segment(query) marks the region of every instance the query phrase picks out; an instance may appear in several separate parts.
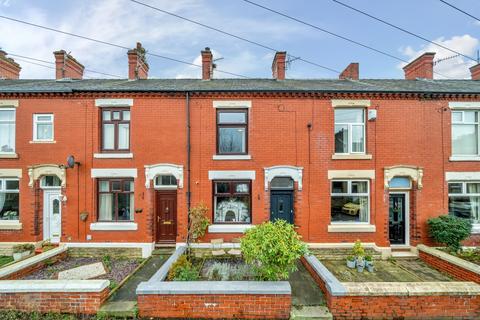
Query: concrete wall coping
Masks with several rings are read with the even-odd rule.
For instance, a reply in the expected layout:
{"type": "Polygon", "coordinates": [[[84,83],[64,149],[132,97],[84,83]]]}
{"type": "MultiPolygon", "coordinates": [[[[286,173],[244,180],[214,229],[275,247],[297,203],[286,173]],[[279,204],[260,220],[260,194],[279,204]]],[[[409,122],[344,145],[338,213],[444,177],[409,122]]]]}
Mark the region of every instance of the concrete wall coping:
{"type": "Polygon", "coordinates": [[[167,295],[182,294],[220,294],[224,295],[247,294],[285,295],[291,295],[291,287],[288,281],[173,281],[169,282],[163,281],[149,281],[140,283],[136,291],[137,294],[163,294],[167,295]]]}
{"type": "Polygon", "coordinates": [[[327,290],[329,290],[330,294],[335,296],[339,296],[346,295],[347,291],[343,284],[313,255],[305,255],[304,258],[315,271],[318,275],[324,282],[326,286],[327,290]]]}
{"type": "Polygon", "coordinates": [[[0,293],[25,293],[48,292],[100,292],[109,287],[109,280],[2,280],[0,283],[0,293]]]}
{"type": "Polygon", "coordinates": [[[426,253],[446,261],[459,267],[480,275],[480,265],[478,265],[447,253],[437,249],[429,247],[421,244],[417,246],[418,250],[426,253]]]}
{"type": "Polygon", "coordinates": [[[26,268],[27,268],[40,262],[62,253],[66,251],[67,247],[63,245],[58,247],[42,253],[26,259],[7,266],[3,268],[0,268],[0,278],[2,278],[26,268]]]}
{"type": "Polygon", "coordinates": [[[177,247],[175,251],[167,260],[161,267],[148,281],[149,282],[155,282],[164,281],[166,278],[169,270],[172,264],[182,255],[183,255],[186,249],[186,245],[182,246],[177,247]]]}
{"type": "Polygon", "coordinates": [[[342,284],[346,290],[346,295],[349,296],[444,296],[446,295],[451,296],[480,295],[480,285],[473,282],[342,282],[342,284]]]}

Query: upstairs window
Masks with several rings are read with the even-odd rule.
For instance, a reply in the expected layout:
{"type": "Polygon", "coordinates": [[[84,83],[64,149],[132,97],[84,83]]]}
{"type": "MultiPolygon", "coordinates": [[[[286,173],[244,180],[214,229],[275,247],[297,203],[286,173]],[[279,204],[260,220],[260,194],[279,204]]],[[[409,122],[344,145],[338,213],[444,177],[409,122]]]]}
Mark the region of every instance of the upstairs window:
{"type": "Polygon", "coordinates": [[[452,111],[452,151],[453,155],[475,156],[479,155],[479,111],[452,111]]]}
{"type": "Polygon", "coordinates": [[[248,124],[248,115],[247,110],[217,110],[217,154],[232,155],[236,155],[247,154],[248,124]]]}
{"type": "Polygon", "coordinates": [[[455,216],[472,220],[472,222],[476,224],[480,224],[480,182],[452,182],[448,184],[449,202],[449,213],[455,216]]]}
{"type": "Polygon", "coordinates": [[[113,109],[102,108],[102,150],[107,152],[122,151],[130,151],[130,109],[126,108],[111,108],[113,109]]]}
{"type": "Polygon", "coordinates": [[[14,153],[15,151],[15,109],[0,109],[0,153],[14,153]]]}
{"type": "Polygon", "coordinates": [[[365,153],[365,110],[362,108],[336,108],[334,112],[335,114],[335,154],[344,154],[365,153]]]}
{"type": "Polygon", "coordinates": [[[19,220],[19,179],[7,179],[0,179],[0,220],[19,220]]]}
{"type": "Polygon", "coordinates": [[[104,222],[119,221],[133,221],[134,195],[134,183],[133,179],[100,179],[98,182],[98,221],[104,222]]]}
{"type": "Polygon", "coordinates": [[[331,183],[331,222],[362,222],[366,223],[369,222],[369,180],[333,180],[331,183]]]}
{"type": "Polygon", "coordinates": [[[251,223],[251,185],[250,181],[214,181],[214,223],[251,223]]]}
{"type": "Polygon", "coordinates": [[[54,141],[54,114],[34,114],[33,137],[33,141],[54,141]]]}

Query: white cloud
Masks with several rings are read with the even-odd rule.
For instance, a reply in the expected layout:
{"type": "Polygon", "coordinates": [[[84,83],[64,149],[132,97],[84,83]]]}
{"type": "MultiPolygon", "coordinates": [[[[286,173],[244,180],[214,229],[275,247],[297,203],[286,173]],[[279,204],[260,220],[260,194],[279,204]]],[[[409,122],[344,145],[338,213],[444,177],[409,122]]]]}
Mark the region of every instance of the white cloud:
{"type": "MultiPolygon", "coordinates": [[[[435,61],[438,61],[434,67],[434,71],[452,78],[462,79],[465,78],[470,78],[469,66],[470,67],[475,64],[475,62],[465,57],[456,55],[455,53],[443,48],[437,46],[433,44],[429,44],[418,49],[409,46],[401,48],[400,51],[411,60],[413,60],[425,52],[436,52],[435,61]]],[[[470,57],[476,57],[476,50],[480,43],[479,39],[466,34],[462,36],[454,36],[446,40],[443,36],[433,41],[437,43],[470,57]]],[[[433,74],[435,78],[444,78],[437,74],[433,74]]],[[[400,68],[406,65],[405,63],[401,63],[398,67],[400,68]]]]}
{"type": "Polygon", "coordinates": [[[11,0],[1,0],[0,3],[0,5],[7,7],[9,7],[11,3],[10,4],[11,0]]]}
{"type": "Polygon", "coordinates": [[[474,23],[475,25],[480,26],[480,21],[475,20],[474,23]]]}

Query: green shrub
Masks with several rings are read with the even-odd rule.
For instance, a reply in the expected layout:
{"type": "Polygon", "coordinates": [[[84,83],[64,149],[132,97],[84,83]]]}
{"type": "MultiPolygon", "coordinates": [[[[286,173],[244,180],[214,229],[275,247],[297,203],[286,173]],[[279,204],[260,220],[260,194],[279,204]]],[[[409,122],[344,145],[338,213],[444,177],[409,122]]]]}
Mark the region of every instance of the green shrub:
{"type": "Polygon", "coordinates": [[[13,247],[13,253],[20,253],[24,252],[24,246],[23,244],[19,244],[14,246],[13,247]]]}
{"type": "Polygon", "coordinates": [[[470,236],[472,227],[472,224],[470,220],[456,217],[451,215],[445,215],[429,219],[427,223],[429,227],[429,234],[436,242],[444,244],[448,247],[449,250],[456,252],[461,248],[461,242],[470,236]]]}
{"type": "Polygon", "coordinates": [[[186,255],[182,255],[174,262],[170,268],[167,276],[167,280],[172,281],[191,281],[198,280],[199,276],[199,270],[193,266],[191,262],[188,259],[186,255]]]}
{"type": "Polygon", "coordinates": [[[35,250],[35,246],[32,244],[24,244],[23,247],[24,251],[34,252],[33,251],[35,250]]]}
{"type": "Polygon", "coordinates": [[[296,264],[299,259],[308,252],[307,247],[300,239],[302,238],[296,233],[293,225],[283,220],[278,220],[274,222],[267,222],[256,226],[246,231],[245,236],[241,238],[241,248],[245,261],[253,267],[259,278],[266,280],[273,280],[288,279],[289,273],[296,270],[296,264]]]}
{"type": "Polygon", "coordinates": [[[207,218],[208,208],[205,204],[201,203],[196,206],[190,208],[189,215],[189,224],[187,232],[188,232],[188,240],[195,242],[200,238],[204,236],[208,227],[210,223],[209,219],[207,218]]]}
{"type": "Polygon", "coordinates": [[[352,250],[352,254],[357,258],[363,258],[365,255],[365,249],[364,249],[360,240],[356,240],[352,250]]]}

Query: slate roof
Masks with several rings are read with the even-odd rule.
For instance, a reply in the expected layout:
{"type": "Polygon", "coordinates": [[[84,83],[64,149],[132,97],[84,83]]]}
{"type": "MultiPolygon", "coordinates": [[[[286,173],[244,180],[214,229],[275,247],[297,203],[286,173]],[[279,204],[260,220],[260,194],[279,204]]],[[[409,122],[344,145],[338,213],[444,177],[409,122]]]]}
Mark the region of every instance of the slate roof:
{"type": "Polygon", "coordinates": [[[131,81],[124,79],[93,79],[61,81],[51,80],[34,80],[23,79],[19,80],[0,80],[0,93],[45,93],[50,92],[59,93],[82,92],[183,92],[187,91],[196,92],[333,92],[355,93],[359,92],[376,93],[453,93],[480,94],[480,81],[466,80],[419,80],[385,79],[340,80],[332,79],[317,80],[313,79],[298,80],[290,79],[279,81],[271,79],[217,79],[206,81],[198,79],[152,79],[131,81]]]}

